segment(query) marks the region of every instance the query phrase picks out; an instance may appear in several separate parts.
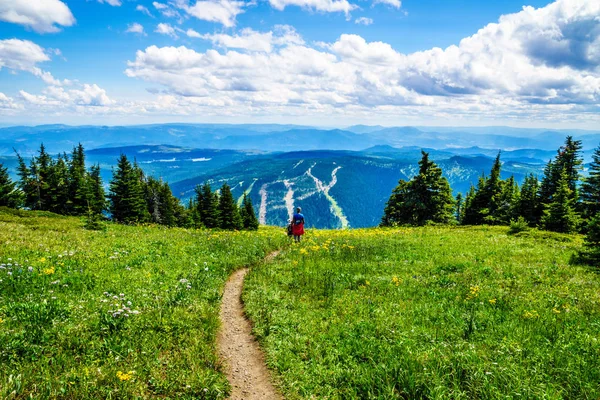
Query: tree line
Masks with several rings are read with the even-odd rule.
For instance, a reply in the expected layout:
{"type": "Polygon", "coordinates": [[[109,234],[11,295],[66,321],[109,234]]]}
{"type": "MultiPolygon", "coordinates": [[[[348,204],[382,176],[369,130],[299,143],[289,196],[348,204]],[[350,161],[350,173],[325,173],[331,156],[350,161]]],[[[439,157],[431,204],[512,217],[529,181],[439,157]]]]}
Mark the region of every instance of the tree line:
{"type": "Polygon", "coordinates": [[[408,181],[401,180],[393,190],[384,210],[381,226],[422,225],[431,223],[446,224],[479,225],[483,224],[496,225],[526,226],[564,233],[580,232],[586,234],[586,245],[600,262],[600,147],[595,149],[587,177],[582,178],[583,163],[581,142],[568,136],[556,155],[546,166],[541,180],[533,174],[528,174],[520,188],[513,176],[501,180],[501,152],[496,158],[489,175],[482,175],[464,196],[459,193],[454,199],[448,180],[442,176],[442,169],[429,159],[429,154],[423,151],[418,174],[408,181]]]}
{"type": "Polygon", "coordinates": [[[75,147],[70,155],[64,153],[52,158],[42,143],[37,155],[28,163],[17,153],[18,162],[17,173],[19,180],[14,183],[10,178],[7,169],[0,162],[0,206],[53,212],[62,215],[87,216],[90,227],[97,226],[99,220],[109,218],[116,223],[131,224],[153,223],[172,227],[211,228],[234,230],[257,230],[259,224],[250,198],[244,194],[240,208],[234,199],[229,186],[225,182],[218,192],[213,192],[209,183],[197,187],[195,197],[185,206],[174,196],[167,182],[146,175],[136,162],[131,162],[124,154],[119,157],[106,193],[100,173],[100,165],[93,165],[87,170],[84,147],[80,144],[75,147]]]}

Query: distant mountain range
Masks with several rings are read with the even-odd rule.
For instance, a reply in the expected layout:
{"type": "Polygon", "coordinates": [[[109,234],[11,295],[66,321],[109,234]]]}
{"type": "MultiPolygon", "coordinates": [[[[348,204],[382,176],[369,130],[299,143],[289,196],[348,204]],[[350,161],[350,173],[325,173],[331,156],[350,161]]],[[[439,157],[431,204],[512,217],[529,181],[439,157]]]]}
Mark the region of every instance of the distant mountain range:
{"type": "MultiPolygon", "coordinates": [[[[148,174],[162,178],[170,183],[174,193],[184,201],[193,195],[195,186],[208,180],[216,190],[225,181],[232,187],[234,196],[241,198],[244,192],[250,196],[262,223],[284,225],[294,206],[302,206],[309,226],[323,228],[374,226],[378,224],[386,201],[399,179],[409,179],[417,172],[421,149],[428,151],[433,159],[441,166],[455,193],[464,192],[483,174],[488,174],[494,158],[502,149],[503,177],[514,175],[519,183],[529,172],[541,175],[546,162],[553,157],[569,132],[494,127],[482,128],[457,128],[354,126],[343,129],[320,129],[306,126],[278,125],[170,124],[119,127],[47,125],[34,127],[12,127],[0,129],[0,161],[6,165],[14,177],[16,164],[13,148],[25,156],[34,155],[42,141],[51,153],[68,152],[79,142],[85,145],[88,163],[100,163],[106,184],[110,179],[112,168],[121,152],[137,162],[148,174]]],[[[600,145],[600,132],[572,131],[573,136],[583,141],[587,162],[595,146],[600,145]]]]}

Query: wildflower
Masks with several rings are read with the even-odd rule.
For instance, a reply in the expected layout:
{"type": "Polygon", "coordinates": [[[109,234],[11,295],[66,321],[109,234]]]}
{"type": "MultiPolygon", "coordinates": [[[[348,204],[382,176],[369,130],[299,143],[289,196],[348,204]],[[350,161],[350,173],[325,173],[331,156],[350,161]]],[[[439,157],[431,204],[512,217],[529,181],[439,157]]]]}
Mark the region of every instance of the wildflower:
{"type": "Polygon", "coordinates": [[[33,267],[29,266],[28,268],[28,272],[31,272],[29,273],[33,272],[34,268],[33,270],[33,267]]]}
{"type": "Polygon", "coordinates": [[[492,305],[496,304],[497,300],[495,297],[494,299],[492,299],[488,300],[491,305],[492,303],[492,305]]]}
{"type": "Polygon", "coordinates": [[[558,314],[562,313],[561,312],[560,310],[555,307],[555,308],[552,309],[553,313],[558,314]]]}
{"type": "Polygon", "coordinates": [[[51,275],[55,273],[55,267],[51,266],[53,267],[46,268],[41,271],[46,275],[51,275]]]}
{"type": "Polygon", "coordinates": [[[130,371],[127,373],[125,373],[121,371],[117,371],[116,375],[119,380],[122,381],[128,381],[132,379],[134,372],[135,371],[130,371]]]}
{"type": "Polygon", "coordinates": [[[300,254],[308,254],[308,251],[307,250],[303,248],[304,249],[300,249],[300,254]]]}
{"type": "Polygon", "coordinates": [[[525,310],[523,317],[526,319],[534,319],[539,317],[539,315],[536,310],[531,310],[529,311],[525,310]]]}
{"type": "Polygon", "coordinates": [[[0,319],[0,323],[1,325],[4,321],[1,317],[0,319]]]}
{"type": "Polygon", "coordinates": [[[45,263],[47,261],[45,257],[43,257],[39,259],[40,264],[41,263],[45,263]]]}
{"type": "Polygon", "coordinates": [[[399,286],[401,282],[401,281],[397,276],[393,276],[392,280],[393,281],[391,282],[397,286],[399,286]]]}
{"type": "Polygon", "coordinates": [[[470,290],[469,293],[466,298],[467,300],[471,300],[478,297],[479,296],[480,288],[477,284],[476,286],[470,286],[470,290]]]}

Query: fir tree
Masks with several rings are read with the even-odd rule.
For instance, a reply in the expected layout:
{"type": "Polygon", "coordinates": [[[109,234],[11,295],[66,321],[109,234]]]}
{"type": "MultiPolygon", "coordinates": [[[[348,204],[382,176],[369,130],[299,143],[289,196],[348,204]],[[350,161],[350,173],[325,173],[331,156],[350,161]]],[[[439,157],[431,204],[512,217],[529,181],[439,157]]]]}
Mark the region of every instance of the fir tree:
{"type": "Polygon", "coordinates": [[[525,177],[520,193],[516,208],[516,212],[517,216],[522,216],[529,226],[536,226],[540,221],[542,214],[538,196],[539,184],[537,177],[532,174],[530,174],[525,177]]]}
{"type": "Polygon", "coordinates": [[[88,209],[89,200],[88,196],[90,192],[87,186],[88,182],[85,164],[85,155],[83,146],[80,143],[77,147],[73,148],[72,155],[69,164],[69,203],[70,213],[74,215],[83,215],[87,213],[88,209]]]}
{"type": "Polygon", "coordinates": [[[88,208],[94,214],[101,216],[106,209],[107,205],[106,196],[100,172],[100,165],[93,165],[90,170],[89,174],[87,176],[88,184],[87,182],[88,193],[87,197],[89,201],[88,208]]]}
{"type": "Polygon", "coordinates": [[[49,176],[51,172],[52,160],[51,156],[46,151],[45,147],[42,142],[40,146],[39,155],[35,158],[32,159],[30,170],[31,170],[34,176],[38,198],[36,209],[41,210],[49,210],[51,201],[49,191],[50,186],[49,183],[49,176]]]}
{"type": "Polygon", "coordinates": [[[497,208],[494,214],[494,222],[507,225],[514,219],[518,217],[517,212],[517,207],[519,200],[519,189],[518,185],[515,181],[513,176],[502,183],[502,190],[498,198],[497,208]]]}
{"type": "Polygon", "coordinates": [[[593,160],[589,168],[589,173],[581,187],[581,193],[583,213],[584,218],[588,219],[600,213],[600,146],[595,149],[593,156],[592,155],[593,160]]]}
{"type": "Polygon", "coordinates": [[[256,216],[255,211],[251,201],[249,197],[244,193],[243,197],[242,206],[240,210],[240,214],[242,219],[243,227],[244,229],[253,230],[257,230],[259,226],[258,218],[257,220],[256,216]]]}
{"type": "Polygon", "coordinates": [[[17,208],[21,206],[22,202],[22,192],[17,188],[16,183],[11,180],[8,173],[8,169],[4,167],[2,163],[0,163],[0,206],[12,208],[17,208]]]}
{"type": "Polygon", "coordinates": [[[577,202],[578,197],[577,190],[577,185],[582,167],[583,160],[580,154],[582,147],[581,141],[573,140],[573,136],[566,136],[565,144],[558,149],[557,154],[554,160],[549,162],[545,169],[540,189],[540,200],[542,204],[548,205],[553,202],[552,196],[557,193],[558,183],[564,170],[566,177],[567,185],[571,191],[570,197],[577,202]]]}
{"type": "Polygon", "coordinates": [[[219,217],[219,226],[221,229],[232,230],[240,230],[243,226],[238,207],[234,200],[229,186],[225,182],[220,190],[220,196],[218,205],[219,217]]]}
{"type": "Polygon", "coordinates": [[[48,175],[46,179],[47,191],[44,210],[52,211],[52,212],[64,215],[68,214],[70,210],[69,206],[71,203],[69,189],[69,173],[67,163],[65,160],[66,155],[59,155],[56,161],[52,160],[48,166],[48,175]]]}
{"type": "Polygon", "coordinates": [[[463,197],[461,193],[458,193],[455,200],[456,204],[456,208],[455,213],[456,220],[459,224],[461,222],[463,210],[463,197]]]}
{"type": "Polygon", "coordinates": [[[123,223],[139,223],[147,221],[149,217],[147,209],[147,205],[144,196],[144,190],[141,172],[138,167],[131,164],[125,155],[121,155],[118,161],[116,171],[113,172],[113,178],[110,183],[110,191],[109,195],[110,203],[110,210],[113,220],[123,223]]]}
{"type": "Polygon", "coordinates": [[[574,209],[574,200],[572,197],[572,191],[569,187],[569,178],[566,169],[561,174],[557,186],[556,191],[552,196],[552,201],[544,212],[545,214],[542,219],[542,224],[545,229],[557,232],[570,233],[575,231],[579,222],[579,218],[574,209]]]}
{"type": "Polygon", "coordinates": [[[588,223],[587,228],[587,233],[585,239],[585,244],[584,249],[581,255],[584,261],[588,262],[592,264],[600,267],[600,213],[598,213],[593,217],[592,217],[588,223]]]}
{"type": "Polygon", "coordinates": [[[202,224],[207,228],[218,228],[220,224],[219,221],[219,199],[215,192],[213,193],[210,185],[207,181],[201,188],[201,196],[198,197],[198,202],[199,212],[201,216],[202,220],[202,224]]]}
{"type": "Polygon", "coordinates": [[[422,150],[422,158],[419,162],[419,173],[408,182],[401,180],[388,201],[382,220],[384,226],[409,224],[414,225],[423,225],[428,222],[441,223],[451,223],[454,219],[454,201],[448,181],[442,175],[442,171],[433,161],[429,160],[429,154],[422,150]]]}
{"type": "Polygon", "coordinates": [[[483,175],[479,177],[477,186],[475,188],[472,184],[466,199],[463,213],[462,224],[467,225],[478,225],[484,223],[484,218],[489,214],[488,203],[485,201],[484,192],[487,182],[487,178],[483,175]]]}

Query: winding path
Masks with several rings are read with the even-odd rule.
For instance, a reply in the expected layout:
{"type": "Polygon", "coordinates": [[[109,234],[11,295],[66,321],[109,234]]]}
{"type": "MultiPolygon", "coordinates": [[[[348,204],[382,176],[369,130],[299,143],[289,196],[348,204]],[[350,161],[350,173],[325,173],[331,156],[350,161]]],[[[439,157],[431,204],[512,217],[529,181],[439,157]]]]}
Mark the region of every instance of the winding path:
{"type": "MultiPolygon", "coordinates": [[[[249,268],[243,268],[233,273],[225,285],[220,315],[221,327],[217,340],[217,344],[220,358],[224,361],[226,375],[232,387],[231,400],[278,400],[282,399],[275,389],[270,380],[270,374],[266,367],[263,354],[258,344],[252,334],[252,326],[245,316],[241,297],[244,278],[248,272],[249,268]]],[[[280,251],[276,251],[264,258],[266,263],[278,255],[280,251]]]]}

